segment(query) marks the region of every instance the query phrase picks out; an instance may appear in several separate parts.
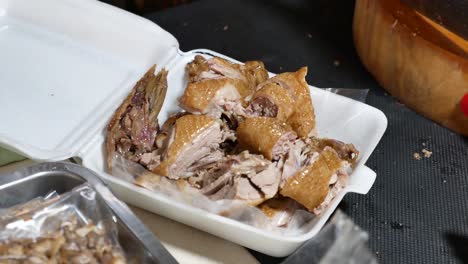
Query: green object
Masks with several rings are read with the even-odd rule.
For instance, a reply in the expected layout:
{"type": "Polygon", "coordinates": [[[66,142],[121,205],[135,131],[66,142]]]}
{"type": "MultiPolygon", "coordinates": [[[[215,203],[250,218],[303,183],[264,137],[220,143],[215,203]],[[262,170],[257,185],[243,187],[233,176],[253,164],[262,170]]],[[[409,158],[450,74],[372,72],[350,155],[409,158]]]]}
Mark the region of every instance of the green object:
{"type": "Polygon", "coordinates": [[[26,158],[22,156],[10,151],[0,147],[0,166],[2,166],[16,161],[20,161],[26,159],[26,158]]]}

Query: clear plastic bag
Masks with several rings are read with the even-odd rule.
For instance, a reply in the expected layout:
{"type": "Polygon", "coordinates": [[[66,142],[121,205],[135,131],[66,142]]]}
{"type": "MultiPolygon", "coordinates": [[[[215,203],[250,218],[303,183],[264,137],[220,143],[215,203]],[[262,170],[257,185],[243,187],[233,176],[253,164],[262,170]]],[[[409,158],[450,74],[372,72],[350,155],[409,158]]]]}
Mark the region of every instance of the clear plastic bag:
{"type": "Polygon", "coordinates": [[[111,212],[97,197],[95,190],[86,183],[59,197],[54,193],[6,210],[0,222],[0,260],[18,260],[30,263],[45,263],[53,258],[65,260],[75,263],[96,263],[126,263],[124,254],[118,242],[116,221],[111,212]]]}
{"type": "Polygon", "coordinates": [[[52,191],[42,197],[37,197],[25,203],[19,204],[12,207],[6,208],[0,208],[0,223],[14,218],[31,212],[35,210],[40,206],[44,206],[46,203],[50,203],[56,200],[60,197],[56,191],[52,191]]]}
{"type": "Polygon", "coordinates": [[[323,90],[336,94],[341,95],[360,102],[365,102],[369,91],[369,89],[357,89],[337,88],[323,88],[323,90]]]}
{"type": "Polygon", "coordinates": [[[354,224],[355,223],[340,210],[337,210],[334,216],[324,228],[312,239],[307,242],[285,260],[283,264],[301,263],[305,260],[309,263],[327,264],[346,263],[373,264],[377,264],[376,258],[369,250],[366,245],[368,238],[367,233],[354,224]]]}

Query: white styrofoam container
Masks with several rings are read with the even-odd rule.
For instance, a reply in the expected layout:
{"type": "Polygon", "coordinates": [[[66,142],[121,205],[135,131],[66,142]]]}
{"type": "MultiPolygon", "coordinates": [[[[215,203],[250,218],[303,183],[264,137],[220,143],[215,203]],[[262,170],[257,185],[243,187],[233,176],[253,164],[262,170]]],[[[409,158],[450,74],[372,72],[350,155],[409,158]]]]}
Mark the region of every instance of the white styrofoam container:
{"type": "Polygon", "coordinates": [[[153,63],[169,70],[168,80],[169,87],[166,99],[159,117],[160,122],[165,120],[169,114],[178,110],[177,97],[181,95],[187,83],[184,66],[197,54],[214,55],[234,60],[208,50],[180,51],[177,40],[170,34],[151,22],[114,7],[92,0],[0,0],[0,145],[36,160],[52,161],[75,157],[81,158],[85,166],[98,172],[120,199],[134,205],[205,231],[266,254],[279,257],[290,254],[305,241],[316,235],[347,192],[366,194],[375,181],[376,174],[364,165],[385,131],[387,124],[386,116],[377,109],[359,102],[312,87],[311,92],[317,117],[317,127],[320,135],[354,143],[361,153],[357,166],[350,176],[349,185],[333,201],[325,213],[310,223],[306,234],[295,236],[283,236],[272,233],[174,201],[164,196],[133,185],[104,173],[103,143],[105,138],[104,129],[110,117],[136,82],[153,63]]]}

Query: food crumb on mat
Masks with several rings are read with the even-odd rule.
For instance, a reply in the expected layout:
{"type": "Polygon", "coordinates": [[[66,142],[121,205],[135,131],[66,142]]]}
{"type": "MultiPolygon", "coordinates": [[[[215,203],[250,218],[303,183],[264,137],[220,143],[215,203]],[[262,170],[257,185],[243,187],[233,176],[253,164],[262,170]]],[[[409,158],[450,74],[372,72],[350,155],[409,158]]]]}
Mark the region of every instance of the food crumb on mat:
{"type": "Polygon", "coordinates": [[[312,34],[311,33],[307,33],[307,36],[310,40],[312,38],[312,34]]]}
{"type": "Polygon", "coordinates": [[[422,149],[422,152],[425,158],[430,158],[432,154],[432,152],[426,149],[422,149]]]}
{"type": "Polygon", "coordinates": [[[338,60],[334,60],[333,65],[336,67],[340,66],[340,61],[338,60]]]}
{"type": "Polygon", "coordinates": [[[419,153],[415,152],[414,154],[413,152],[413,158],[417,160],[421,160],[421,155],[419,153]]]}
{"type": "Polygon", "coordinates": [[[229,28],[228,24],[227,26],[226,24],[223,28],[224,31],[227,31],[229,28]]]}

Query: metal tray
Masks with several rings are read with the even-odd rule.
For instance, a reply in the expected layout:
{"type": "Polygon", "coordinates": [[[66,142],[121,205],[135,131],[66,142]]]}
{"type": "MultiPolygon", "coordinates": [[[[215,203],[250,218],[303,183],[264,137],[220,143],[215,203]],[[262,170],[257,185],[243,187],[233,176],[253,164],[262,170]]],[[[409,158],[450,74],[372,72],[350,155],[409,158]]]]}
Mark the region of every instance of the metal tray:
{"type": "Polygon", "coordinates": [[[72,163],[60,162],[55,162],[51,163],[43,163],[20,169],[12,173],[0,175],[0,208],[8,208],[12,206],[27,202],[37,197],[45,195],[51,191],[55,191],[59,194],[65,193],[82,184],[87,183],[91,185],[96,192],[99,199],[103,201],[117,218],[118,236],[119,242],[125,252],[130,252],[140,258],[135,263],[178,263],[173,257],[153,235],[151,231],[140,221],[124,203],[117,199],[101,180],[91,171],[81,166],[72,163]]]}

